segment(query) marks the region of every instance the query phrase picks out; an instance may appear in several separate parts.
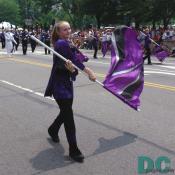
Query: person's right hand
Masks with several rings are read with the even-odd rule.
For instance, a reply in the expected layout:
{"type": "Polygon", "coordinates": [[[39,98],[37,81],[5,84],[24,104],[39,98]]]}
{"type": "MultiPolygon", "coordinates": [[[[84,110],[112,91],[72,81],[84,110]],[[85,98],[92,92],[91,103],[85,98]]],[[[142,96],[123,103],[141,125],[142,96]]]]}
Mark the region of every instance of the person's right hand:
{"type": "Polygon", "coordinates": [[[89,74],[89,78],[90,80],[95,82],[96,78],[96,76],[94,72],[92,72],[89,74]]]}
{"type": "Polygon", "coordinates": [[[95,81],[96,80],[96,76],[94,72],[90,69],[86,67],[84,70],[84,72],[88,74],[88,76],[91,81],[95,81]]]}

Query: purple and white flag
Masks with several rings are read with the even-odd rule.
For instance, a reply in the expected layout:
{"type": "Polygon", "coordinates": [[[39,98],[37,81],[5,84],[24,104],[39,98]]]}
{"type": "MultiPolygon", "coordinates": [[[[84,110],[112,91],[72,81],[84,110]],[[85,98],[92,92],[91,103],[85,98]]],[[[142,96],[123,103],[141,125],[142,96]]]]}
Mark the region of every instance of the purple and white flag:
{"type": "Polygon", "coordinates": [[[166,59],[165,58],[169,56],[169,53],[164,49],[158,46],[155,46],[154,51],[153,49],[153,53],[161,63],[162,62],[166,59]]]}
{"type": "Polygon", "coordinates": [[[144,80],[143,63],[143,52],[140,44],[138,40],[137,41],[137,36],[136,32],[132,29],[128,27],[122,27],[120,28],[115,30],[112,35],[111,61],[111,65],[107,75],[103,83],[105,88],[120,99],[125,103],[136,110],[138,110],[138,106],[140,105],[140,101],[139,98],[143,89],[144,80]]]}

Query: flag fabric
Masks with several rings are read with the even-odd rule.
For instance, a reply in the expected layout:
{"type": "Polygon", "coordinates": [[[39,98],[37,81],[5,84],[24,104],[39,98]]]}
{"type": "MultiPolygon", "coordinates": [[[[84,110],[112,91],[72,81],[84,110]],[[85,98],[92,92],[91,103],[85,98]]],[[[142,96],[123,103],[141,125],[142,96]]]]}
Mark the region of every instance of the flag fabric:
{"type": "Polygon", "coordinates": [[[69,45],[71,49],[73,54],[74,54],[75,59],[81,62],[81,63],[86,62],[90,59],[82,53],[73,43],[74,42],[69,41],[69,45]]]}
{"type": "Polygon", "coordinates": [[[165,58],[169,56],[169,55],[168,51],[167,51],[159,46],[155,46],[154,51],[153,49],[153,53],[160,62],[162,62],[166,59],[165,58]]]}
{"type": "Polygon", "coordinates": [[[137,33],[132,29],[128,27],[124,26],[115,30],[112,35],[111,59],[111,63],[110,68],[103,83],[104,84],[104,88],[106,89],[116,96],[125,103],[127,104],[134,109],[137,110],[140,105],[140,101],[139,98],[143,89],[144,80],[143,63],[143,51],[139,42],[137,39],[137,33]]]}
{"type": "Polygon", "coordinates": [[[77,58],[81,63],[86,62],[90,59],[81,52],[81,51],[76,48],[75,49],[76,60],[77,58]]]}

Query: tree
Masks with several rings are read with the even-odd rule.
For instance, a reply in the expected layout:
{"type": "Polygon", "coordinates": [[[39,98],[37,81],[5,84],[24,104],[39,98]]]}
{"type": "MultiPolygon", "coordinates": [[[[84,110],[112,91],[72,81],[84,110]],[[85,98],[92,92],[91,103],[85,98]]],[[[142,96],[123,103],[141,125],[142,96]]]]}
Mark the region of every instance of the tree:
{"type": "Polygon", "coordinates": [[[166,0],[117,0],[12,0],[8,1],[4,0],[0,0],[0,20],[7,20],[12,22],[21,21],[21,24],[24,24],[25,20],[23,19],[32,19],[33,23],[34,24],[38,23],[48,27],[55,20],[65,20],[69,21],[74,28],[83,28],[89,24],[93,24],[99,28],[101,25],[118,24],[124,24],[129,25],[133,22],[135,22],[138,28],[140,24],[144,24],[143,25],[152,23],[154,27],[156,23],[163,22],[165,28],[175,16],[175,0],[168,1],[166,0]]]}
{"type": "Polygon", "coordinates": [[[153,10],[154,13],[153,13],[156,18],[163,21],[164,27],[165,28],[167,28],[168,24],[170,24],[170,20],[174,17],[175,17],[175,0],[168,1],[164,0],[154,0],[155,6],[155,8],[153,10]]]}
{"type": "Polygon", "coordinates": [[[16,0],[12,0],[8,1],[4,0],[0,0],[0,21],[7,21],[14,24],[19,24],[20,20],[19,11],[19,7],[17,3],[16,4],[16,0]]]}
{"type": "Polygon", "coordinates": [[[88,24],[95,23],[95,19],[93,17],[85,15],[83,9],[81,7],[81,1],[83,0],[60,0],[60,3],[55,4],[53,9],[52,11],[54,12],[56,21],[59,20],[65,20],[69,21],[71,25],[72,25],[74,29],[80,29],[85,28],[88,24]]]}
{"type": "Polygon", "coordinates": [[[54,5],[59,4],[60,4],[61,0],[35,0],[35,2],[37,6],[38,8],[39,6],[39,10],[46,15],[48,13],[52,10],[54,5]]]}
{"type": "Polygon", "coordinates": [[[150,0],[141,0],[143,1],[137,0],[131,0],[133,1],[127,0],[125,0],[121,1],[121,4],[120,11],[123,15],[125,18],[124,22],[128,24],[128,26],[131,22],[135,22],[137,28],[140,24],[145,21],[146,18],[148,13],[149,13],[150,8],[150,4],[148,4],[148,1],[150,0]]]}
{"type": "Polygon", "coordinates": [[[133,1],[127,0],[122,0],[121,3],[122,5],[121,10],[130,20],[135,21],[137,27],[138,26],[141,24],[144,24],[152,22],[154,28],[156,23],[157,22],[161,22],[162,20],[165,28],[166,28],[172,18],[175,17],[175,10],[174,12],[175,6],[175,0],[168,1],[166,0],[141,0],[143,1],[137,0],[131,0],[133,1]]]}
{"type": "Polygon", "coordinates": [[[116,22],[117,9],[119,2],[119,0],[95,0],[97,1],[91,0],[82,0],[81,3],[82,9],[84,9],[84,13],[88,15],[94,15],[97,21],[97,25],[99,29],[102,23],[102,22],[106,24],[110,22],[110,23],[114,23],[115,20],[116,22]]]}
{"type": "Polygon", "coordinates": [[[37,7],[36,1],[32,0],[16,0],[20,8],[20,15],[22,20],[21,21],[21,25],[25,25],[25,19],[31,19],[33,23],[34,22],[36,21],[36,20],[40,15],[40,9],[38,5],[37,7]]]}
{"type": "Polygon", "coordinates": [[[83,16],[84,15],[81,10],[80,5],[81,0],[60,0],[61,3],[60,4],[61,10],[64,11],[64,12],[66,16],[67,18],[68,16],[68,21],[70,21],[70,22],[74,28],[82,27],[81,26],[81,24],[83,16]]]}

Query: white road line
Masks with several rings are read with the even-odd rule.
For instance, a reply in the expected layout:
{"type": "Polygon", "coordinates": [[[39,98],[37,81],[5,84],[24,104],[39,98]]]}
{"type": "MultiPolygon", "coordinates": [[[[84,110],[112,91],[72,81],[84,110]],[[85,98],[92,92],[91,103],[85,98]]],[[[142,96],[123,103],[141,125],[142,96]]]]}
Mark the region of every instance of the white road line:
{"type": "MultiPolygon", "coordinates": [[[[175,69],[175,64],[174,62],[174,64],[172,63],[164,63],[168,65],[166,66],[167,65],[154,65],[154,62],[152,66],[155,67],[163,67],[169,69],[175,69]],[[174,66],[168,66],[169,65],[174,65],[174,66]]],[[[86,63],[94,63],[99,64],[110,65],[110,63],[98,61],[91,61],[91,59],[86,63]]],[[[143,67],[147,68],[149,67],[145,66],[143,67]]]]}
{"type": "Polygon", "coordinates": [[[175,66],[171,66],[161,65],[157,65],[160,67],[171,69],[175,69],[175,66]]]}
{"type": "MultiPolygon", "coordinates": [[[[171,63],[163,63],[166,65],[153,65],[153,68],[152,68],[145,66],[144,69],[145,67],[145,73],[147,73],[146,71],[150,71],[148,73],[161,74],[170,75],[174,75],[175,73],[174,68],[175,70],[175,65],[175,64],[171,63]],[[157,69],[156,67],[166,68],[164,70],[162,69],[157,69]],[[174,66],[167,66],[169,65],[174,65],[174,66]],[[170,69],[172,70],[167,70],[170,69]]],[[[111,64],[107,62],[101,62],[105,60],[100,60],[99,58],[99,61],[91,61],[94,59],[90,59],[87,63],[87,64],[89,63],[102,64],[108,66],[111,64]]],[[[43,52],[41,51],[37,51],[33,54],[40,55],[42,54],[40,53],[43,53],[42,57],[43,55],[44,57],[42,58],[49,58],[50,60],[50,57],[46,57],[49,55],[45,55],[44,52],[44,50],[43,52]]],[[[32,52],[30,51],[28,51],[30,56],[32,56],[32,52]]],[[[15,52],[19,54],[19,51],[15,52]]],[[[6,52],[3,52],[3,54],[6,54],[6,52]]]]}
{"type": "Polygon", "coordinates": [[[164,72],[175,73],[175,71],[164,69],[150,68],[145,68],[145,71],[159,71],[164,72]]]}
{"type": "Polygon", "coordinates": [[[110,63],[106,63],[98,61],[90,61],[90,60],[86,63],[95,63],[99,64],[110,65],[110,63]]]}
{"type": "MultiPolygon", "coordinates": [[[[22,90],[26,92],[28,92],[39,96],[44,97],[44,96],[44,94],[39,92],[36,92],[30,89],[22,87],[23,86],[15,85],[15,84],[4,80],[0,80],[0,82],[11,86],[22,90]]],[[[45,97],[46,98],[50,100],[53,100],[54,102],[54,99],[50,97],[45,97]]]]}
{"type": "Polygon", "coordinates": [[[173,75],[174,77],[175,73],[166,72],[158,71],[144,71],[145,73],[156,74],[160,74],[169,75],[173,75]]]}

